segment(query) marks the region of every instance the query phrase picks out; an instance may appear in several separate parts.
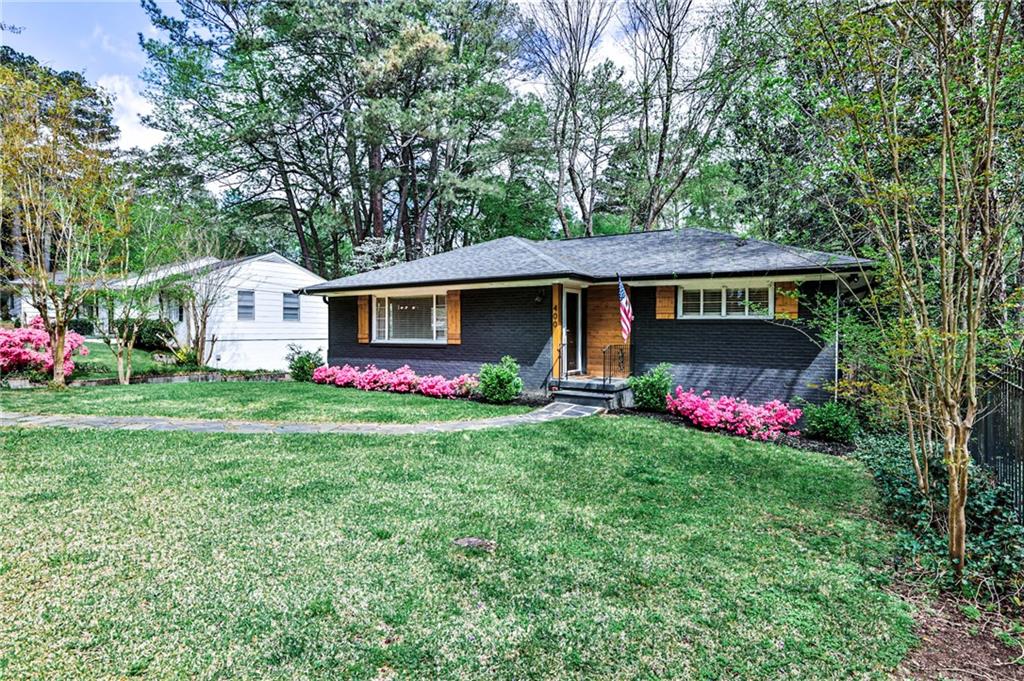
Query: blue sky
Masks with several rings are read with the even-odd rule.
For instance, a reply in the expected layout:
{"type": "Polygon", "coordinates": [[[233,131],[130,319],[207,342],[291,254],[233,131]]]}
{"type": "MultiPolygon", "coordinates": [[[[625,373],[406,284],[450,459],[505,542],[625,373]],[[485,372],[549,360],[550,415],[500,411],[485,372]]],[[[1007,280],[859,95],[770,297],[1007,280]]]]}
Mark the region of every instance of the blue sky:
{"type": "MultiPolygon", "coordinates": [[[[145,58],[138,42],[138,34],[156,35],[137,0],[121,0],[64,2],[0,0],[0,22],[22,28],[21,33],[0,32],[1,43],[34,57],[44,64],[58,70],[74,70],[83,72],[90,81],[106,89],[115,99],[115,119],[122,132],[120,145],[126,149],[136,145],[147,149],[161,140],[161,133],[146,127],[139,120],[139,116],[149,111],[149,106],[141,94],[143,88],[139,75],[145,65],[145,58]]],[[[169,10],[175,3],[161,3],[169,10]]]]}

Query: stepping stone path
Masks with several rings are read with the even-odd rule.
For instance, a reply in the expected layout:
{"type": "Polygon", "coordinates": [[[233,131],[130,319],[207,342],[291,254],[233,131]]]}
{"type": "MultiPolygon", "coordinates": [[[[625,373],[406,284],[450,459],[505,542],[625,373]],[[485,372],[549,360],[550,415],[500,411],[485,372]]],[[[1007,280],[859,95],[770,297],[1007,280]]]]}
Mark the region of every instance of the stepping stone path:
{"type": "Polygon", "coordinates": [[[172,431],[202,433],[277,434],[372,434],[395,435],[468,431],[538,423],[589,416],[605,412],[602,408],[554,402],[526,414],[472,420],[407,424],[267,422],[251,421],[191,419],[145,416],[32,415],[10,412],[0,413],[0,427],[54,427],[109,430],[172,431]]]}

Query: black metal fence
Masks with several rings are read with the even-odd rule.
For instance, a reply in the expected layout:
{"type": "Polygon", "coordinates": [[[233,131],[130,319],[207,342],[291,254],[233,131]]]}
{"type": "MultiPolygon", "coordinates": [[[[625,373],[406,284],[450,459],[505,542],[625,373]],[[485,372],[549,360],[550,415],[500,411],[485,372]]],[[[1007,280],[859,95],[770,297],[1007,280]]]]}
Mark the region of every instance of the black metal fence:
{"type": "Polygon", "coordinates": [[[975,427],[971,444],[972,455],[976,461],[992,470],[999,481],[1011,488],[1018,518],[1024,519],[1024,363],[1002,369],[993,384],[984,394],[981,401],[983,415],[975,427]]]}

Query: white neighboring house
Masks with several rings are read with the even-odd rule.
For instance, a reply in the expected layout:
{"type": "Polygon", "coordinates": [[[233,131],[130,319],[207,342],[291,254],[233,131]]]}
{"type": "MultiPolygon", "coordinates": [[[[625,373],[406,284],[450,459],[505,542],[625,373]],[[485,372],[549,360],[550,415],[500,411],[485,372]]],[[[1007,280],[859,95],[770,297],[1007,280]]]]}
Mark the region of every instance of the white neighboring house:
{"type": "MultiPolygon", "coordinates": [[[[215,339],[210,365],[218,368],[251,370],[258,369],[282,370],[287,368],[287,345],[294,344],[310,350],[327,349],[327,306],[321,297],[295,294],[295,290],[323,282],[323,278],[272,251],[266,254],[225,260],[209,257],[159,268],[140,276],[143,284],[178,275],[197,272],[199,286],[208,281],[216,288],[216,301],[208,319],[207,342],[215,339]]],[[[176,337],[182,341],[188,337],[188,307],[173,300],[160,301],[164,316],[174,324],[176,337]]],[[[11,307],[24,324],[38,314],[25,296],[15,294],[11,307]]],[[[106,323],[107,311],[100,309],[97,316],[101,325],[106,323]]],[[[109,282],[109,287],[123,287],[127,282],[109,282]]]]}

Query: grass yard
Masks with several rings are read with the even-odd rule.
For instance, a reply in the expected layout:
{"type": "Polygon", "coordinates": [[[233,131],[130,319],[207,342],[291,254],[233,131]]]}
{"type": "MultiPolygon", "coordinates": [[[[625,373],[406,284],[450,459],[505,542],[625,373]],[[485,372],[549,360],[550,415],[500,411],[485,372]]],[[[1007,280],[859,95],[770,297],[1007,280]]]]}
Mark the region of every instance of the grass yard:
{"type": "MultiPolygon", "coordinates": [[[[81,377],[91,379],[112,377],[117,378],[117,369],[116,358],[107,345],[100,341],[85,341],[90,354],[82,358],[76,355],[73,359],[78,363],[86,363],[93,370],[81,377]]],[[[132,363],[133,371],[140,373],[168,366],[155,362],[152,358],[151,353],[143,350],[134,349],[132,353],[132,363]]]]}
{"type": "Polygon", "coordinates": [[[35,414],[138,415],[196,418],[276,421],[407,423],[474,419],[528,412],[530,407],[494,405],[465,400],[443,400],[417,395],[371,392],[306,383],[280,382],[145,384],[73,388],[59,393],[43,390],[0,391],[0,409],[35,414]]]}
{"type": "Polygon", "coordinates": [[[93,431],[0,430],[0,677],[16,678],[168,677],[477,678],[884,678],[913,644],[908,606],[884,590],[890,537],[874,519],[872,484],[854,462],[702,433],[649,419],[597,417],[510,429],[420,436],[259,436],[93,431]],[[466,535],[496,540],[495,553],[473,553],[452,545],[466,535]]]}

